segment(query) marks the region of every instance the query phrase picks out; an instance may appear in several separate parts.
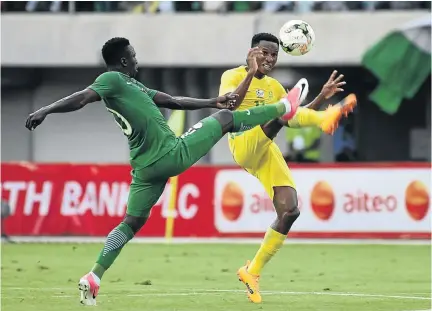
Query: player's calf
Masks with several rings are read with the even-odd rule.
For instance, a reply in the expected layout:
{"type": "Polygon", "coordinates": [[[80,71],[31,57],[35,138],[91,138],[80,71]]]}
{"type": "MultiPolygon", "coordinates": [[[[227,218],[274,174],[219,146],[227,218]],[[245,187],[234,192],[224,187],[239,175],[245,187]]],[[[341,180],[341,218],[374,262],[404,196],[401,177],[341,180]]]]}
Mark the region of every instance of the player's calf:
{"type": "Polygon", "coordinates": [[[281,119],[277,118],[279,119],[275,119],[268,122],[264,125],[261,126],[262,130],[267,137],[272,140],[276,137],[280,130],[286,125],[287,121],[285,121],[281,119]]]}
{"type": "Polygon", "coordinates": [[[122,249],[134,236],[142,227],[145,223],[148,217],[138,217],[130,215],[126,215],[123,221],[108,234],[105,244],[97,260],[90,273],[81,278],[78,285],[80,292],[80,300],[83,305],[96,305],[96,299],[100,286],[100,282],[103,275],[108,270],[120,253],[122,249]]]}
{"type": "Polygon", "coordinates": [[[227,133],[232,131],[234,123],[234,121],[233,112],[227,109],[222,109],[212,115],[220,124],[222,128],[222,133],[223,135],[227,133]]]}
{"type": "Polygon", "coordinates": [[[139,217],[130,215],[126,215],[121,223],[110,232],[107,237],[104,247],[100,253],[98,258],[91,272],[101,279],[106,270],[108,270],[120,253],[122,249],[135,235],[142,227],[145,223],[148,217],[139,217]]]}
{"type": "MultiPolygon", "coordinates": [[[[258,283],[258,279],[254,284],[253,281],[253,276],[258,277],[261,273],[262,269],[279,250],[282,246],[291,227],[300,214],[298,207],[297,195],[295,189],[287,186],[281,186],[277,187],[274,187],[274,195],[273,200],[277,214],[277,218],[270,228],[268,228],[263,241],[258,251],[250,264],[248,264],[246,270],[249,275],[243,273],[240,278],[246,285],[245,278],[247,278],[249,285],[253,284],[253,293],[248,295],[250,299],[254,301],[253,295],[259,296],[256,300],[261,301],[259,294],[258,283]]],[[[243,271],[244,268],[240,268],[239,272],[243,271]]]]}

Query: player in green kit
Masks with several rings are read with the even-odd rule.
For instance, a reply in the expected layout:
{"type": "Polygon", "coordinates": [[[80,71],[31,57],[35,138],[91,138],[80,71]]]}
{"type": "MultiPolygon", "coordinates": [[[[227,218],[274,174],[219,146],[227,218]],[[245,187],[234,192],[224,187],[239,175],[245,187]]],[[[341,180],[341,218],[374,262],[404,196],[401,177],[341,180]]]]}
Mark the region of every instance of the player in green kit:
{"type": "Polygon", "coordinates": [[[109,233],[104,246],[91,271],[80,279],[81,303],[85,305],[95,305],[101,279],[105,271],[110,268],[124,246],[140,230],[147,220],[151,209],[162,193],[169,177],[178,175],[190,167],[208,152],[226,133],[245,131],[279,117],[287,120],[292,118],[301,102],[305,98],[306,80],[302,79],[279,103],[257,107],[242,111],[229,111],[235,104],[237,98],[236,94],[209,99],[198,99],[172,96],[146,87],[135,79],[138,69],[135,51],[126,38],[112,38],[103,45],[102,54],[108,70],[99,76],[89,87],[42,108],[31,114],[26,121],[26,127],[33,131],[49,114],[75,111],[90,103],[102,100],[127,138],[129,143],[132,180],[130,188],[126,215],[121,223],[109,233]],[[199,122],[180,137],[176,137],[169,127],[158,107],[174,109],[191,110],[203,108],[217,108],[221,110],[199,122]]]}

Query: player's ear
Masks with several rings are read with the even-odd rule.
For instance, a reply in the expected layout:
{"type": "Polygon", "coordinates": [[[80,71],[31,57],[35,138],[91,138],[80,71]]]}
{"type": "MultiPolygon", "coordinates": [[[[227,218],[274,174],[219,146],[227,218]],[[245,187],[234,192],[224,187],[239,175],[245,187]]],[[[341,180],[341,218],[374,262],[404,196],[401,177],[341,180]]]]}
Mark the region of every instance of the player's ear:
{"type": "Polygon", "coordinates": [[[120,62],[123,67],[127,67],[127,62],[126,58],[122,57],[120,60],[120,62]]]}

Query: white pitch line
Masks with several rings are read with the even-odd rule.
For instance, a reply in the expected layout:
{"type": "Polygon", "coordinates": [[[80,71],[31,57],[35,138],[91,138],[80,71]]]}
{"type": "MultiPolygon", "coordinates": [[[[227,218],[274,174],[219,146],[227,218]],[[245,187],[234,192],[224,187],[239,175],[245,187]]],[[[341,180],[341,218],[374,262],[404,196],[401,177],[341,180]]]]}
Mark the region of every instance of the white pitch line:
{"type": "MultiPolygon", "coordinates": [[[[137,294],[129,294],[124,296],[131,297],[141,297],[152,296],[156,297],[159,296],[163,297],[174,296],[193,296],[198,295],[221,294],[223,293],[217,293],[197,292],[192,292],[188,293],[157,293],[137,294]]],[[[77,295],[73,296],[74,295],[56,295],[50,297],[57,298],[68,298],[77,297],[77,295]]],[[[106,295],[98,295],[98,297],[103,296],[108,296],[106,295]]],[[[15,296],[14,299],[18,299],[15,296]]]]}
{"type": "MultiPolygon", "coordinates": [[[[419,300],[432,300],[430,297],[412,296],[391,295],[379,294],[356,293],[330,292],[308,292],[286,291],[262,291],[261,293],[264,295],[311,295],[334,296],[356,297],[365,298],[375,298],[396,299],[419,300]]],[[[170,293],[166,292],[157,293],[153,292],[153,293],[130,294],[125,296],[132,297],[162,296],[185,296],[204,295],[226,293],[244,293],[244,290],[192,290],[188,292],[174,292],[170,293]]],[[[54,295],[51,297],[58,298],[70,298],[76,296],[68,295],[54,295]]],[[[15,295],[14,299],[18,299],[15,295]]],[[[25,297],[19,297],[22,298],[27,298],[25,297]]],[[[3,296],[2,298],[7,298],[3,296]]]]}
{"type": "MultiPolygon", "coordinates": [[[[394,294],[401,295],[431,295],[431,292],[413,292],[409,293],[403,292],[399,292],[394,294]]],[[[420,311],[418,310],[406,310],[409,311],[420,311]]],[[[419,310],[422,311],[432,311],[432,310],[419,310]]]]}
{"type": "Polygon", "coordinates": [[[129,294],[125,296],[132,297],[136,297],[155,296],[186,296],[205,295],[212,294],[216,295],[221,294],[223,293],[211,292],[191,292],[187,293],[157,293],[139,294],[129,294]]]}
{"type": "MultiPolygon", "coordinates": [[[[382,298],[406,299],[430,300],[432,300],[432,298],[428,297],[412,296],[388,295],[380,294],[371,294],[355,293],[327,292],[306,292],[284,291],[261,291],[262,294],[272,295],[276,295],[280,294],[281,295],[318,295],[341,296],[348,296],[359,297],[382,298]]],[[[212,290],[209,292],[234,292],[231,290],[212,290]]],[[[240,290],[236,292],[241,292],[240,290]]]]}

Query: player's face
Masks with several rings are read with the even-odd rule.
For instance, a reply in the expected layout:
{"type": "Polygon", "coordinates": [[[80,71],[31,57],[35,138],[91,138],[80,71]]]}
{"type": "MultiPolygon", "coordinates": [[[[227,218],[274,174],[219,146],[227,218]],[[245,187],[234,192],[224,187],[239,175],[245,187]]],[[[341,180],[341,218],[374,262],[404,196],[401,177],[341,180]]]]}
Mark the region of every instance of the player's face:
{"type": "Polygon", "coordinates": [[[258,62],[258,71],[265,75],[267,74],[272,70],[276,63],[278,58],[279,47],[277,43],[266,41],[261,41],[258,46],[261,48],[263,56],[259,59],[257,60],[258,62]]]}
{"type": "Polygon", "coordinates": [[[129,73],[132,77],[135,77],[137,75],[138,71],[138,62],[136,58],[136,53],[133,47],[132,46],[128,46],[127,48],[126,57],[126,68],[129,73]]]}

